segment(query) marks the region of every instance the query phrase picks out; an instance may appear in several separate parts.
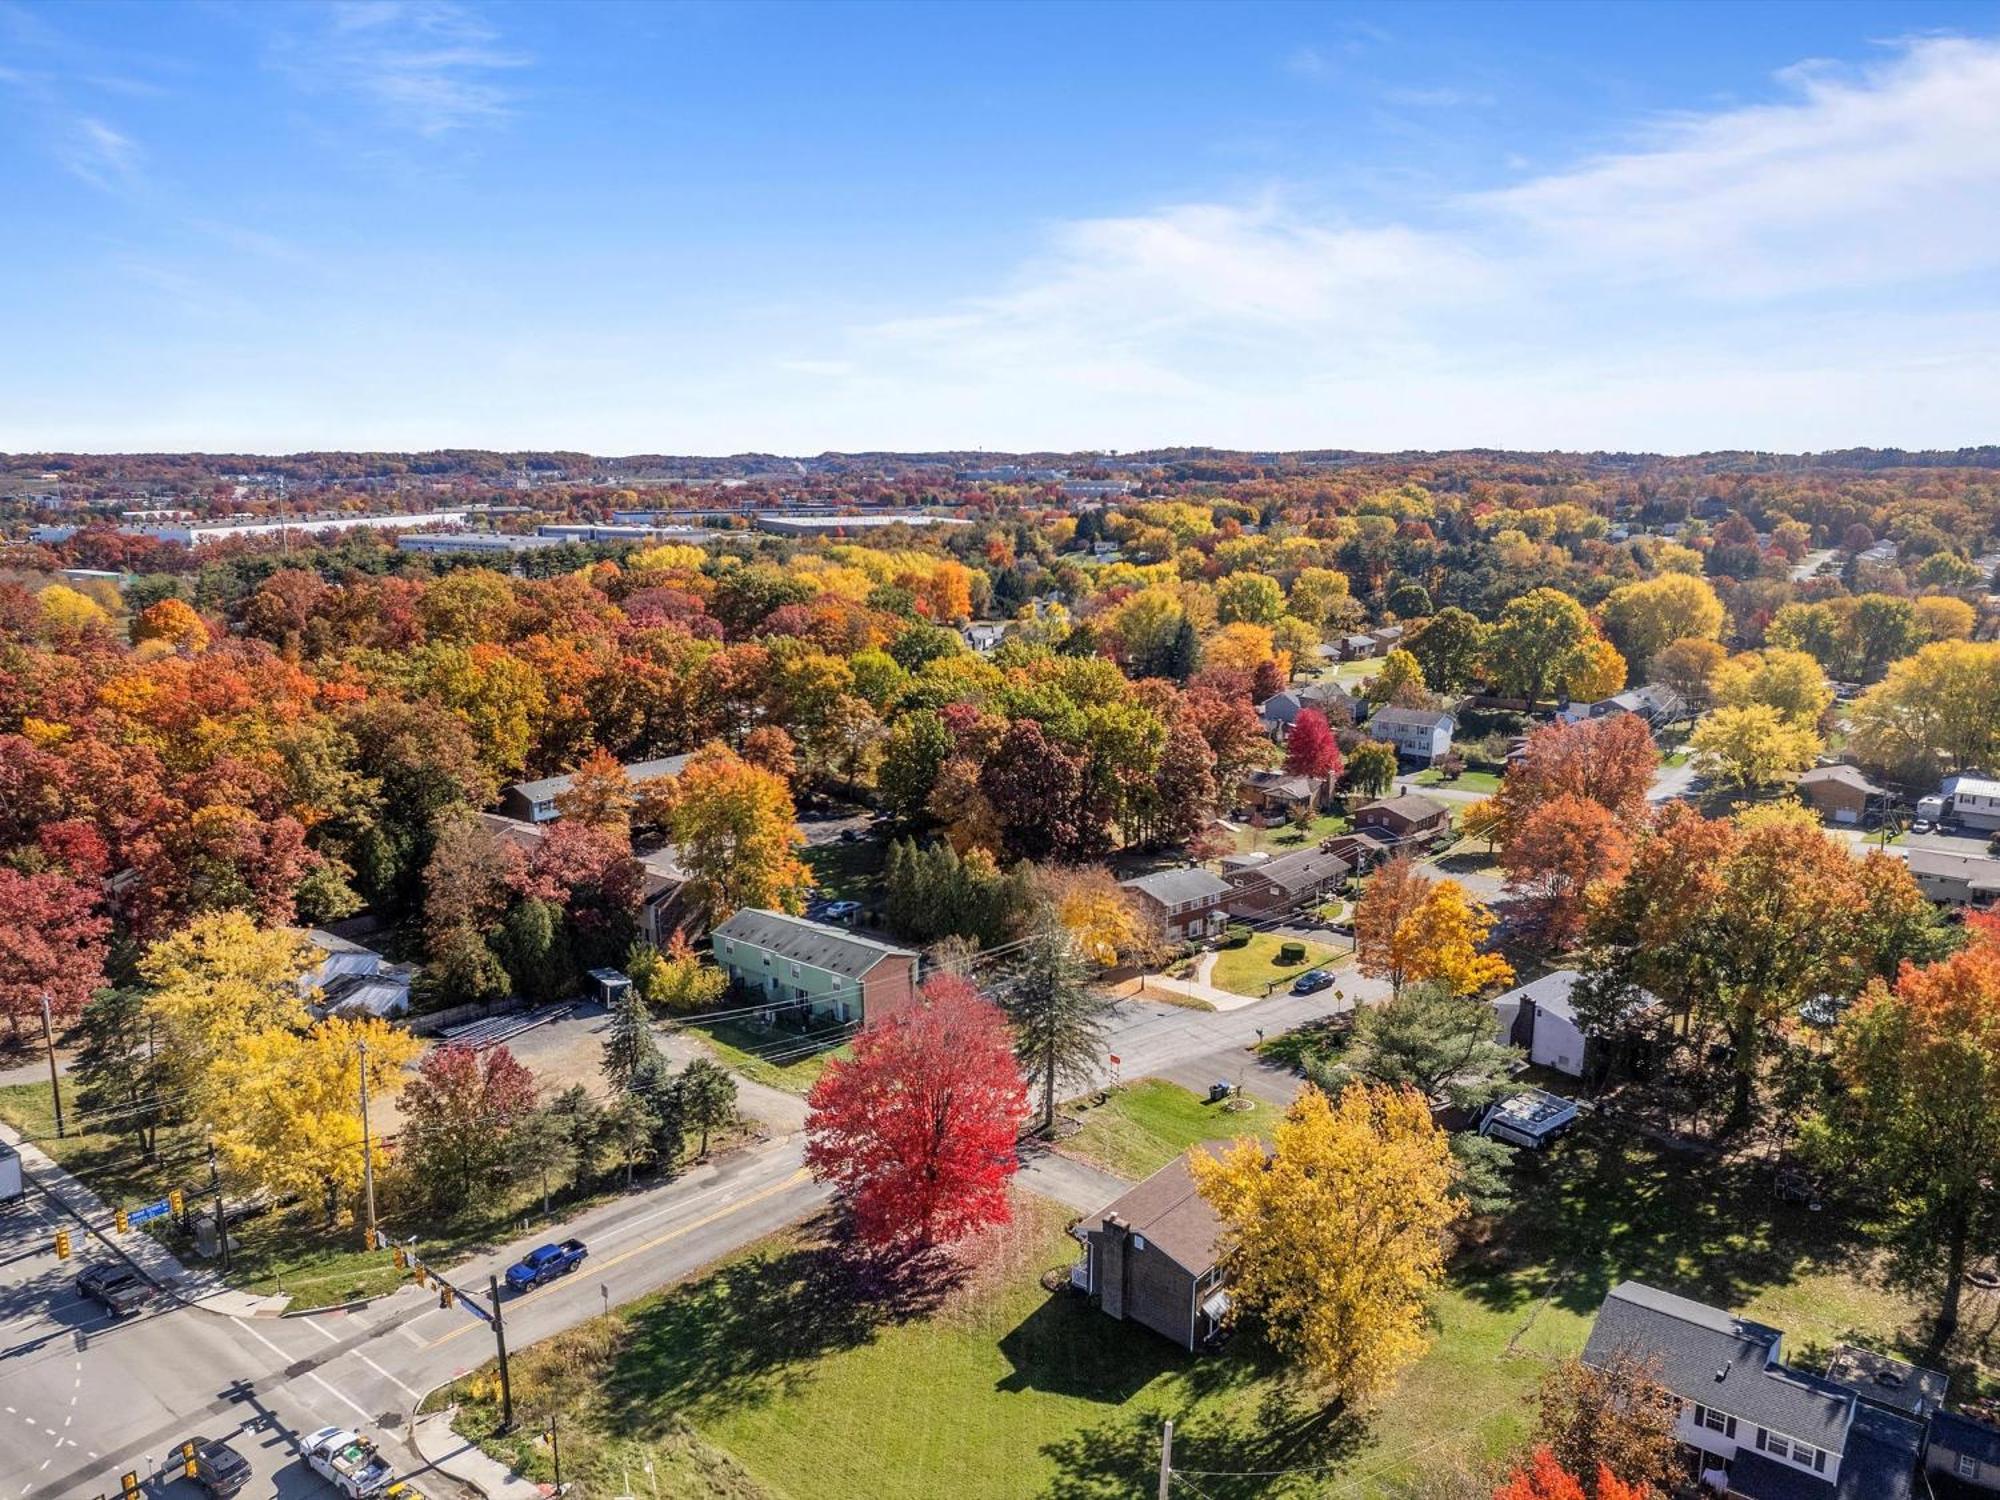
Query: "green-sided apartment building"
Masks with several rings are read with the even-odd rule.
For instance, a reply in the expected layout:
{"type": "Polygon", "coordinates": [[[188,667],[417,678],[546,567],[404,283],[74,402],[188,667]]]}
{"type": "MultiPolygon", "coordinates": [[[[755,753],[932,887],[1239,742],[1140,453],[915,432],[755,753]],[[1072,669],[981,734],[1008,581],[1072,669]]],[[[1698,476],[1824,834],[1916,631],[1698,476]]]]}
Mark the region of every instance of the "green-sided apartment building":
{"type": "Polygon", "coordinates": [[[746,908],[738,911],[712,931],[712,950],[715,961],[728,977],[735,995],[749,1005],[765,1000],[777,1011],[803,1005],[808,1021],[869,1022],[895,1015],[916,1003],[920,954],[860,936],[846,929],[764,909],[746,908]]]}

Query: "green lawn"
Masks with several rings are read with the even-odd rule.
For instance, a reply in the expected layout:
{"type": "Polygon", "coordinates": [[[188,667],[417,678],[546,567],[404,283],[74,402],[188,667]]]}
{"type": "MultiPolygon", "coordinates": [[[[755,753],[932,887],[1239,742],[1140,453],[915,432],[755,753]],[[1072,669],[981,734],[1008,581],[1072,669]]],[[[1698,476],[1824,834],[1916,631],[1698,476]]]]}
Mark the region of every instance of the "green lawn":
{"type": "Polygon", "coordinates": [[[816,886],[815,894],[829,900],[855,900],[870,908],[879,906],[884,896],[882,881],[886,851],[881,839],[864,837],[852,843],[832,842],[809,846],[798,851],[799,856],[812,872],[816,886]]]}
{"type": "Polygon", "coordinates": [[[1502,777],[1498,773],[1482,770],[1466,770],[1455,778],[1447,778],[1437,769],[1428,769],[1410,777],[1412,784],[1419,786],[1433,786],[1454,788],[1464,791],[1490,794],[1498,792],[1502,777]]]}
{"type": "Polygon", "coordinates": [[[1295,962],[1280,962],[1278,954],[1286,944],[1300,940],[1283,938],[1271,933],[1256,933],[1241,947],[1224,947],[1218,954],[1208,982],[1232,993],[1262,998],[1276,985],[1287,985],[1306,970],[1334,965],[1347,960],[1347,950],[1305,941],[1305,957],[1295,962]]]}
{"type": "Polygon", "coordinates": [[[1250,1099],[1246,1109],[1226,1109],[1168,1081],[1149,1078],[1113,1093],[1102,1106],[1070,1106],[1070,1111],[1083,1127],[1061,1144],[1063,1152],[1133,1180],[1147,1176],[1192,1146],[1213,1140],[1268,1132],[1279,1112],[1268,1104],[1250,1099]]]}
{"type": "MultiPolygon", "coordinates": [[[[1626,1276],[1646,1280],[1784,1327],[1792,1357],[1806,1362],[1844,1338],[1908,1350],[1918,1309],[1865,1274],[1869,1259],[1848,1225],[1773,1201],[1764,1166],[1728,1166],[1668,1153],[1610,1127],[1591,1123],[1545,1156],[1519,1159],[1515,1207],[1467,1241],[1435,1301],[1437,1341],[1374,1409],[1353,1413],[1322,1407],[1282,1379],[1250,1327],[1218,1355],[1191,1358],[1135,1326],[1111,1322],[1069,1292],[1044,1293],[1038,1275],[1075,1259],[1063,1208],[1020,1195],[1013,1229],[993,1237],[962,1278],[865,1274],[808,1231],[773,1238],[688,1283],[515,1355],[516,1401],[535,1413],[562,1405],[565,1473],[591,1493],[624,1493],[617,1459],[665,1447],[704,1474],[680,1493],[824,1500],[911,1500],[945,1493],[968,1500],[1118,1500],[1149,1492],[1161,1417],[1174,1418],[1179,1464],[1203,1470],[1306,1470],[1278,1476],[1197,1479],[1207,1500],[1334,1495],[1379,1500],[1428,1467],[1505,1453],[1526,1435],[1528,1394],[1550,1361],[1578,1351],[1605,1291],[1626,1276]]],[[[482,1371],[459,1383],[460,1427],[548,1480],[548,1455],[529,1438],[493,1439],[493,1379],[482,1371]]],[[[1178,1121],[1179,1138],[1212,1126],[1158,1091],[1139,1115],[1178,1121]]],[[[1103,1113],[1133,1115],[1135,1088],[1103,1113]]],[[[1149,1160],[1179,1148],[1162,1138],[1149,1160]]]]}
{"type": "Polygon", "coordinates": [[[1276,823],[1265,828],[1243,827],[1236,836],[1239,852],[1264,851],[1282,853],[1317,844],[1325,838],[1348,831],[1351,821],[1342,814],[1329,812],[1316,816],[1303,831],[1288,823],[1276,823]]]}
{"type": "Polygon", "coordinates": [[[685,1023],[688,1029],[704,1039],[722,1063],[755,1081],[801,1095],[809,1091],[831,1059],[851,1055],[847,1045],[826,1049],[825,1042],[841,1035],[838,1029],[817,1036],[776,1029],[767,1030],[730,1021],[703,1022],[697,1017],[685,1023]]]}

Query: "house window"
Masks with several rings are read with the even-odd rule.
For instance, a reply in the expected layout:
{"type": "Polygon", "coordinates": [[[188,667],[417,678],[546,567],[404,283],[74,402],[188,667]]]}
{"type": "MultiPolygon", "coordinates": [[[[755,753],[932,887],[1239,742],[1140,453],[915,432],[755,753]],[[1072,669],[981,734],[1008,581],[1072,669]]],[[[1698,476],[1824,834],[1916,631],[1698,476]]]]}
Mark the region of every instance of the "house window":
{"type": "Polygon", "coordinates": [[[1955,1465],[1955,1472],[1960,1477],[1970,1479],[1977,1477],[1979,1466],[1978,1460],[1972,1455],[1961,1453],[1956,1456],[1955,1465]]]}
{"type": "Polygon", "coordinates": [[[792,977],[797,977],[800,972],[800,965],[793,962],[790,966],[790,973],[792,977]]]}
{"type": "Polygon", "coordinates": [[[1733,1430],[1733,1419],[1718,1410],[1706,1408],[1698,1408],[1700,1424],[1710,1430],[1727,1434],[1733,1430]]]}

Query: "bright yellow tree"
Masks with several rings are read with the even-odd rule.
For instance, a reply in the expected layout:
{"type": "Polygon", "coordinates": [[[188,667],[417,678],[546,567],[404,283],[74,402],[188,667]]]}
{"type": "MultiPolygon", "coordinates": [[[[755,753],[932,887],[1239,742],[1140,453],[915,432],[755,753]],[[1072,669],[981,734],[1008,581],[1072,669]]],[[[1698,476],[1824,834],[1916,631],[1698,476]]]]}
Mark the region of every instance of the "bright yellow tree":
{"type": "Polygon", "coordinates": [[[1496,922],[1489,908],[1471,898],[1458,881],[1446,879],[1437,881],[1397,929],[1393,941],[1397,954],[1397,967],[1407,983],[1435,981],[1457,995],[1470,995],[1513,979],[1513,969],[1501,955],[1480,951],[1496,922]]]}
{"type": "Polygon", "coordinates": [[[102,606],[85,594],[66,585],[55,584],[41,591],[37,598],[44,629],[54,636],[74,636],[109,627],[109,616],[102,606]]]}
{"type": "Polygon", "coordinates": [[[1605,630],[1626,656],[1643,665],[1673,641],[1690,638],[1715,639],[1724,624],[1725,610],[1713,587],[1703,578],[1682,573],[1666,573],[1657,577],[1628,584],[1614,590],[1605,600],[1600,612],[1605,630]]]}
{"type": "Polygon", "coordinates": [[[177,1087],[190,1088],[206,1096],[212,1063],[235,1049],[246,1037],[272,1028],[301,1028],[308,1020],[300,980],[319,960],[319,952],[294,929],[259,929],[249,916],[237,910],[199,916],[179,931],[152,944],[138,962],[139,975],[149,989],[145,1008],[159,1031],[157,1052],[177,1087]]]}
{"type": "Polygon", "coordinates": [[[1087,957],[1106,968],[1138,955],[1152,946],[1152,934],[1111,872],[1101,866],[1050,866],[1037,870],[1034,881],[1035,895],[1050,907],[1087,957]]]}
{"type": "Polygon", "coordinates": [[[1563,688],[1573,699],[1592,702],[1611,696],[1623,688],[1627,678],[1626,660],[1611,643],[1601,637],[1594,637],[1580,645],[1563,675],[1563,688]]]}
{"type": "Polygon", "coordinates": [[[1345,1402],[1362,1402],[1384,1390],[1432,1341],[1426,1306],[1442,1278],[1449,1229],[1457,1214],[1452,1194],[1454,1170],[1446,1135],[1433,1124],[1427,1103],[1412,1090],[1354,1084],[1335,1102],[1308,1084],[1275,1128],[1270,1154],[1257,1140],[1240,1140],[1219,1158],[1197,1150],[1189,1160],[1195,1186],[1222,1219],[1234,1306],[1258,1314],[1276,1348],[1345,1402]]]}
{"type": "MultiPolygon", "coordinates": [[[[253,1033],[216,1061],[213,1072],[216,1094],[228,1104],[216,1112],[215,1144],[232,1179],[279,1196],[319,1197],[329,1224],[362,1183],[364,1172],[360,1091],[364,1043],[371,1111],[390,1105],[402,1085],[404,1068],[422,1053],[422,1043],[406,1030],[372,1017],[354,1020],[331,1018],[302,1031],[278,1025],[253,1033]]],[[[378,1171],[382,1167],[381,1116],[375,1116],[372,1145],[378,1171]]]]}
{"type": "Polygon", "coordinates": [[[1709,686],[1713,702],[1721,707],[1738,708],[1760,703],[1772,707],[1793,727],[1813,731],[1832,700],[1832,690],[1817,660],[1803,651],[1773,647],[1757,652],[1747,652],[1731,658],[1713,672],[1709,686]]]}
{"type": "Polygon", "coordinates": [[[1923,647],[1913,655],[1891,665],[1883,681],[1867,692],[1854,707],[1852,744],[1865,763],[1900,770],[1913,778],[1934,776],[1938,770],[1990,765],[2000,754],[2000,643],[1941,641],[1923,647]]]}
{"type": "Polygon", "coordinates": [[[1743,788],[1775,786],[1789,774],[1811,767],[1822,745],[1817,733],[1790,722],[1778,709],[1766,704],[1754,703],[1743,706],[1719,708],[1705,718],[1690,737],[1696,769],[1703,776],[1743,788]]]}
{"type": "Polygon", "coordinates": [[[1398,648],[1389,652],[1384,660],[1382,671],[1367,684],[1366,697],[1370,702],[1380,704],[1392,701],[1399,690],[1408,687],[1419,693],[1428,690],[1421,664],[1411,651],[1398,648]]]}
{"type": "Polygon", "coordinates": [[[699,751],[678,777],[678,794],[672,813],[673,840],[689,877],[687,888],[691,901],[717,923],[744,906],[799,912],[813,883],[811,873],[793,852],[805,842],[797,828],[795,808],[788,787],[780,777],[748,763],[718,743],[699,751]]]}
{"type": "Polygon", "coordinates": [[[1204,651],[1204,662],[1207,666],[1253,671],[1265,662],[1274,659],[1273,631],[1268,626],[1245,621],[1225,625],[1207,644],[1204,651]]]}

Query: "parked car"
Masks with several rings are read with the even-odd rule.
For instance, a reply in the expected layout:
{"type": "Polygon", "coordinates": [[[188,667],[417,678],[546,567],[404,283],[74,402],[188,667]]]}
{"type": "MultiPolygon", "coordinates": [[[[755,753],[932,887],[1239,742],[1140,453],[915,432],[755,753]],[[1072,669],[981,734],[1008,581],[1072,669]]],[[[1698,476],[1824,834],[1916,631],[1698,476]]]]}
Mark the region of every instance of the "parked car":
{"type": "MultiPolygon", "coordinates": [[[[196,1437],[188,1441],[194,1450],[191,1459],[184,1460],[194,1465],[190,1476],[202,1490],[211,1496],[222,1497],[234,1496],[246,1487],[253,1477],[250,1463],[224,1440],[196,1437]]],[[[184,1447],[176,1452],[186,1452],[184,1447]]]]}
{"type": "Polygon", "coordinates": [[[1913,821],[1909,826],[1909,834],[1929,834],[1935,831],[1935,824],[1929,819],[1920,818],[1913,821]]]}
{"type": "Polygon", "coordinates": [[[829,902],[824,909],[823,916],[830,921],[849,921],[861,912],[861,903],[851,900],[829,902]]]}
{"type": "Polygon", "coordinates": [[[859,838],[858,831],[851,827],[840,829],[838,836],[838,842],[851,844],[857,842],[859,838]]]}
{"type": "Polygon", "coordinates": [[[533,1250],[520,1262],[508,1269],[505,1279],[510,1290],[519,1293],[547,1283],[571,1272],[583,1263],[588,1253],[584,1241],[571,1239],[557,1244],[547,1244],[533,1250]]]}
{"type": "Polygon", "coordinates": [[[1298,995],[1306,995],[1330,988],[1334,983],[1334,977],[1325,970],[1312,969],[1296,977],[1291,991],[1298,995]]]}

